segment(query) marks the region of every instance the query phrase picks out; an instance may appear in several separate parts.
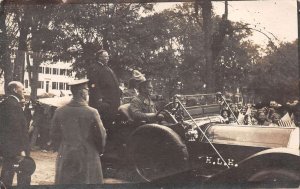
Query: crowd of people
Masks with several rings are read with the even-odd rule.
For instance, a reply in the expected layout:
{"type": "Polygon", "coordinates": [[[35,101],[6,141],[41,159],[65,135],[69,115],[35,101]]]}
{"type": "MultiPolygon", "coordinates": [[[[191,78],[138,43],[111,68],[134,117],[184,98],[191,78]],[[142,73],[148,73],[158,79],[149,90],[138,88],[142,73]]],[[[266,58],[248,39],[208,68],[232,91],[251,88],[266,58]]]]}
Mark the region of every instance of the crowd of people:
{"type": "Polygon", "coordinates": [[[261,105],[249,104],[243,105],[239,103],[232,103],[226,104],[229,106],[224,106],[221,111],[221,115],[224,119],[226,123],[236,123],[242,125],[260,125],[267,126],[290,127],[294,127],[299,124],[297,118],[298,112],[296,108],[298,106],[298,102],[295,101],[293,104],[287,104],[283,106],[275,101],[270,101],[269,105],[261,105]]]}

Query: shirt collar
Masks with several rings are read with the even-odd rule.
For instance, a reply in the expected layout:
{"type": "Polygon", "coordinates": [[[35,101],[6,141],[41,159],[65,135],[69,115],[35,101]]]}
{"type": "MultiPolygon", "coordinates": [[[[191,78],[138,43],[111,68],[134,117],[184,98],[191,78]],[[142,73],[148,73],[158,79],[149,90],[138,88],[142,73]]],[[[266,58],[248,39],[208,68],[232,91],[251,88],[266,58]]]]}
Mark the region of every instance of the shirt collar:
{"type": "Polygon", "coordinates": [[[14,97],[19,103],[20,101],[20,99],[14,95],[8,95],[14,97]]]}
{"type": "Polygon", "coordinates": [[[76,99],[72,98],[72,100],[67,104],[70,106],[88,106],[88,103],[85,101],[81,99],[76,99]]]}

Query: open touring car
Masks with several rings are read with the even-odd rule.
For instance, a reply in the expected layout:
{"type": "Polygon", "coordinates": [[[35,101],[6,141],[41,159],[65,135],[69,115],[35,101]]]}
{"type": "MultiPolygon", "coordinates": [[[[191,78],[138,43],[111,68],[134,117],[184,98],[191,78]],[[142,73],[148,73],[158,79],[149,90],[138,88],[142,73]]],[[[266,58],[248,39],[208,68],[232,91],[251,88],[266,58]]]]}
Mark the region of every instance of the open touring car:
{"type": "MultiPolygon", "coordinates": [[[[116,121],[116,127],[115,132],[122,132],[125,130],[130,130],[130,134],[126,133],[126,139],[112,138],[114,140],[119,139],[125,143],[125,145],[120,142],[115,143],[126,147],[126,155],[139,175],[146,181],[153,182],[178,182],[182,183],[186,182],[219,181],[234,182],[257,181],[300,181],[299,133],[299,127],[277,127],[254,125],[225,124],[223,119],[220,115],[220,105],[215,101],[208,105],[203,104],[186,107],[182,100],[185,96],[176,96],[173,101],[162,108],[157,114],[163,113],[166,120],[160,123],[154,124],[148,124],[133,126],[128,113],[128,105],[124,105],[120,109],[120,115],[121,119],[116,121]]],[[[54,106],[60,106],[65,103],[60,103],[56,98],[54,106]]],[[[45,100],[41,100],[41,104],[52,105],[45,100]]]]}

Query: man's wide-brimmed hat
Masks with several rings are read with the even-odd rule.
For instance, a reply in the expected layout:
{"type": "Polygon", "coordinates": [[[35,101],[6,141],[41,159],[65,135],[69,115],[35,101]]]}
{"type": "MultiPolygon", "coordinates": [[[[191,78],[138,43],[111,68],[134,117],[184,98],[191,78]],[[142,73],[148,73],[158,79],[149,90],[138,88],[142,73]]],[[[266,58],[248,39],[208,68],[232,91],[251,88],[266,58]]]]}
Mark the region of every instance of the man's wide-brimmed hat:
{"type": "Polygon", "coordinates": [[[133,78],[131,78],[139,81],[146,81],[146,79],[144,75],[144,73],[143,75],[140,71],[136,70],[133,70],[133,78]]]}
{"type": "Polygon", "coordinates": [[[76,79],[68,83],[69,86],[76,86],[81,85],[87,83],[88,83],[89,80],[87,79],[76,79]]]}

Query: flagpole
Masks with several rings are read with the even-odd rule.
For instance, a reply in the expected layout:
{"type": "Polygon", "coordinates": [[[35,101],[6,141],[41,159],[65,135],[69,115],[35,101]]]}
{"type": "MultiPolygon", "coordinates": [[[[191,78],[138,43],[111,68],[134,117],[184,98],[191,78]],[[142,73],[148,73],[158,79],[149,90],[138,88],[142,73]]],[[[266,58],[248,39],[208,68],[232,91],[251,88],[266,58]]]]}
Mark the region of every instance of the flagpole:
{"type": "Polygon", "coordinates": [[[232,110],[229,105],[226,101],[226,100],[222,94],[221,92],[217,92],[216,94],[217,98],[221,98],[224,102],[230,111],[238,125],[239,125],[238,119],[237,118],[232,110]]]}

